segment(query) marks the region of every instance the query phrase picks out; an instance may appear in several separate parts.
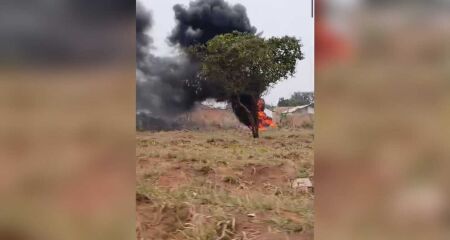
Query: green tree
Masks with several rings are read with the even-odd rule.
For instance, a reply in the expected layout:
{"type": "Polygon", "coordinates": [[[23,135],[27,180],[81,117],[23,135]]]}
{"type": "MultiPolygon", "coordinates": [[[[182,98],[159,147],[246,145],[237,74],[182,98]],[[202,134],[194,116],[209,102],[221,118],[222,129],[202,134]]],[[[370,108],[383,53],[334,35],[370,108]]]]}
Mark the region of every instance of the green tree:
{"type": "Polygon", "coordinates": [[[191,52],[201,61],[200,81],[205,81],[211,86],[216,86],[217,91],[215,98],[223,100],[228,100],[232,105],[234,111],[239,120],[248,126],[251,130],[254,138],[258,138],[258,131],[257,102],[261,95],[281,80],[287,78],[295,73],[296,64],[297,60],[303,59],[300,41],[293,37],[271,38],[267,39],[251,34],[234,32],[229,34],[219,35],[207,42],[206,46],[198,46],[191,49],[191,52]]]}

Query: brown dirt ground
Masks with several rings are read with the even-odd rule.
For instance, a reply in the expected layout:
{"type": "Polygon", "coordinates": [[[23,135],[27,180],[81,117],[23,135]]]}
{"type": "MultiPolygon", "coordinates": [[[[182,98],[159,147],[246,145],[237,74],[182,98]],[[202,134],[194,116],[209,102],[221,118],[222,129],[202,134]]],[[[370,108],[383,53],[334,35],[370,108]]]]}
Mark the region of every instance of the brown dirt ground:
{"type": "Polygon", "coordinates": [[[312,129],[275,129],[262,133],[261,139],[253,140],[247,131],[233,130],[199,131],[179,131],[152,133],[146,132],[137,134],[137,152],[136,231],[139,240],[184,239],[206,240],[210,239],[233,240],[286,240],[306,240],[313,239],[313,192],[299,192],[291,188],[291,181],[299,177],[313,177],[313,150],[312,146],[314,135],[312,129]]]}

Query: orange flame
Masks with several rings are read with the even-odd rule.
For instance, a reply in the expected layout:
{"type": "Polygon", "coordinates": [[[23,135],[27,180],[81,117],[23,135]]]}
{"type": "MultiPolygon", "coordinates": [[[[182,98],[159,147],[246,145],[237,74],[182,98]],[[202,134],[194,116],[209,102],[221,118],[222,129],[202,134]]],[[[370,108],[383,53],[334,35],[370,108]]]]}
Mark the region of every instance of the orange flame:
{"type": "Polygon", "coordinates": [[[257,104],[258,112],[258,126],[259,130],[266,130],[266,128],[270,127],[275,128],[276,126],[276,125],[270,117],[266,115],[264,111],[265,107],[265,103],[263,99],[259,99],[257,104]]]}

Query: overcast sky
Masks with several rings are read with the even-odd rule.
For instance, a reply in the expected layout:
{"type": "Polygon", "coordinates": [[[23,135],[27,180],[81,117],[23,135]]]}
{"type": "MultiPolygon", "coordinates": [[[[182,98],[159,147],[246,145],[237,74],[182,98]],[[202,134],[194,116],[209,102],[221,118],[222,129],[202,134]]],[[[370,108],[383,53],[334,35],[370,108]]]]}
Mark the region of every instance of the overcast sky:
{"type": "MultiPolygon", "coordinates": [[[[259,32],[263,32],[263,37],[280,36],[288,35],[300,38],[302,42],[305,59],[299,62],[297,68],[297,72],[294,77],[280,82],[264,96],[267,103],[276,104],[281,96],[287,98],[294,92],[299,91],[314,91],[314,22],[311,16],[311,0],[228,0],[226,1],[233,4],[240,3],[246,7],[248,16],[252,25],[256,27],[259,32]]],[[[152,11],[154,24],[150,34],[154,39],[154,44],[156,48],[153,52],[157,55],[173,55],[177,53],[167,42],[167,38],[175,24],[174,14],[172,6],[179,3],[187,6],[191,0],[139,0],[150,10],[152,11]]]]}

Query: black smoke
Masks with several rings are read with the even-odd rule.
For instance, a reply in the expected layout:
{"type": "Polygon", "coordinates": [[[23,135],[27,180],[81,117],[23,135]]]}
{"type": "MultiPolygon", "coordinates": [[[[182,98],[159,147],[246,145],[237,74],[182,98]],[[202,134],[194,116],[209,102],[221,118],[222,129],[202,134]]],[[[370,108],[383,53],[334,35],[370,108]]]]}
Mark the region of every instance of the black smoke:
{"type": "Polygon", "coordinates": [[[177,24],[171,35],[169,37],[170,42],[174,44],[179,44],[183,47],[190,46],[196,44],[204,44],[209,40],[220,34],[229,33],[234,31],[252,33],[256,33],[256,28],[251,25],[246,13],[246,9],[242,4],[231,5],[223,0],[199,0],[190,3],[188,8],[178,4],[173,7],[177,24]]]}
{"type": "Polygon", "coordinates": [[[136,6],[136,59],[137,67],[136,71],[137,81],[137,112],[147,112],[149,116],[170,121],[177,115],[190,110],[196,102],[209,98],[217,98],[221,86],[212,86],[205,82],[196,81],[200,64],[183,52],[186,48],[195,44],[203,44],[217,35],[236,31],[252,33],[256,33],[256,28],[251,26],[244,7],[239,4],[232,6],[222,0],[199,0],[191,3],[187,8],[178,4],[174,6],[176,25],[168,39],[175,47],[179,48],[181,55],[174,57],[162,57],[156,56],[152,53],[153,45],[153,40],[150,35],[153,21],[151,12],[147,10],[138,2],[136,6]]]}
{"type": "Polygon", "coordinates": [[[153,43],[153,39],[145,32],[150,30],[153,24],[152,14],[144,8],[138,1],[136,4],[136,51],[137,63],[144,61],[146,56],[149,55],[150,48],[152,43],[153,43]]]}
{"type": "Polygon", "coordinates": [[[153,44],[153,40],[149,34],[153,23],[151,12],[147,10],[138,2],[136,8],[136,61],[137,67],[136,71],[137,83],[137,111],[149,111],[154,116],[162,118],[168,118],[190,109],[197,100],[194,89],[187,86],[187,81],[195,77],[198,68],[196,63],[191,62],[186,55],[182,54],[176,57],[160,57],[152,54],[153,44]]]}

